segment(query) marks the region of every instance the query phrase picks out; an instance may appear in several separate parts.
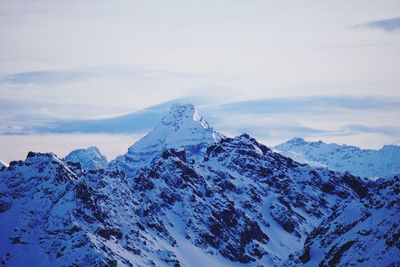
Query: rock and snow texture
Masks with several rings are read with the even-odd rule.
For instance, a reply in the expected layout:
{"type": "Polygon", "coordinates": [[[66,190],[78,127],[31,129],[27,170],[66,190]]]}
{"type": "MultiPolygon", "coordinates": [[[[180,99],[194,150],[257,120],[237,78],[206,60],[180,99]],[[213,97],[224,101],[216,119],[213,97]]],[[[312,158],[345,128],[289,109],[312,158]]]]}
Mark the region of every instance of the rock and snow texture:
{"type": "MultiPolygon", "coordinates": [[[[230,139],[217,134],[197,115],[192,105],[175,105],[156,129],[140,142],[131,147],[130,151],[137,149],[145,157],[145,151],[152,151],[145,160],[148,165],[131,163],[123,156],[125,168],[115,168],[91,170],[82,169],[80,164],[59,159],[53,154],[29,153],[25,161],[11,162],[9,167],[0,171],[0,262],[9,266],[68,266],[72,265],[87,266],[284,266],[288,264],[303,264],[299,261],[305,246],[317,227],[329,223],[328,218],[345,207],[362,209],[379,186],[379,182],[366,181],[347,173],[343,174],[298,163],[273,151],[246,134],[230,139]]],[[[383,260],[390,256],[395,263],[400,263],[399,257],[390,252],[382,254],[383,260]]],[[[357,211],[352,211],[353,217],[344,216],[347,221],[357,221],[357,211]]],[[[323,250],[320,254],[329,261],[329,250],[323,250]]],[[[398,195],[398,186],[393,186],[392,196],[398,195]]],[[[398,238],[394,237],[390,244],[397,244],[398,238]]],[[[380,203],[374,206],[374,211],[379,211],[380,203]]],[[[316,255],[311,247],[311,256],[316,255]]],[[[371,259],[376,257],[377,253],[372,254],[371,259]]],[[[346,264],[345,257],[340,262],[346,264]]],[[[391,202],[383,200],[383,204],[391,202]]]]}
{"type": "Polygon", "coordinates": [[[178,148],[185,149],[187,155],[195,157],[201,155],[206,147],[220,140],[224,136],[214,131],[202,117],[196,108],[191,104],[182,104],[176,103],[171,107],[169,112],[154,129],[141,139],[131,146],[126,154],[118,157],[110,163],[112,168],[120,169],[127,172],[134,171],[138,167],[148,167],[155,158],[164,150],[170,148],[178,148]]]}
{"type": "Polygon", "coordinates": [[[283,264],[288,255],[301,250],[308,233],[338,205],[364,196],[363,182],[354,176],[341,176],[325,169],[315,170],[308,166],[299,164],[270,150],[247,135],[242,135],[232,139],[225,139],[208,147],[203,161],[197,162],[187,159],[184,150],[165,149],[149,169],[141,169],[135,177],[129,179],[121,171],[93,170],[81,170],[79,164],[66,163],[52,154],[29,153],[25,161],[14,162],[1,174],[1,208],[0,219],[2,230],[0,248],[4,253],[0,260],[11,266],[26,265],[26,261],[41,265],[107,265],[117,264],[121,265],[162,266],[179,264],[183,266],[228,266],[235,264],[244,264],[270,266],[283,264]],[[21,257],[27,250],[31,257],[21,257]],[[188,257],[187,252],[197,257],[188,257]],[[354,187],[353,183],[358,185],[361,189],[354,187]]]}
{"type": "Polygon", "coordinates": [[[304,250],[300,254],[292,255],[290,263],[295,266],[302,264],[306,266],[399,266],[400,260],[400,177],[398,176],[388,179],[380,179],[371,185],[371,191],[368,196],[359,201],[353,200],[348,205],[340,206],[327,218],[322,222],[320,226],[313,230],[306,240],[304,250]]]}
{"type": "Polygon", "coordinates": [[[85,149],[77,149],[71,152],[65,157],[65,161],[70,162],[80,163],[82,168],[82,169],[89,170],[102,169],[107,168],[108,164],[108,162],[105,156],[101,154],[101,153],[97,147],[93,146],[90,147],[85,149]]]}
{"type": "Polygon", "coordinates": [[[375,179],[382,177],[392,176],[400,174],[400,147],[395,145],[384,145],[380,150],[362,149],[353,146],[332,144],[327,144],[321,141],[315,142],[308,142],[300,138],[294,138],[275,147],[276,151],[299,162],[309,164],[315,166],[325,166],[334,171],[349,172],[357,176],[375,179]]]}

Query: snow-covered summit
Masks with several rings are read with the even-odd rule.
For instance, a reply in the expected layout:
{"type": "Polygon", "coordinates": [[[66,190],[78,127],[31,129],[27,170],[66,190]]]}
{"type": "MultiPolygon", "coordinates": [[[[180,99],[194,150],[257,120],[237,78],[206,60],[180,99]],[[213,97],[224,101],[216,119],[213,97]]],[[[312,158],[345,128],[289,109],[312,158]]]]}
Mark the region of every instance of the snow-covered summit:
{"type": "Polygon", "coordinates": [[[209,144],[220,140],[221,135],[215,132],[203,118],[195,107],[191,104],[185,104],[175,103],[170,109],[170,111],[163,117],[158,125],[143,138],[129,148],[129,151],[150,150],[155,150],[193,146],[205,143],[209,144]]]}
{"type": "Polygon", "coordinates": [[[213,130],[203,118],[193,104],[186,104],[174,103],[167,114],[163,117],[158,125],[145,136],[130,147],[125,155],[120,156],[115,160],[110,163],[112,168],[129,169],[144,167],[148,167],[155,157],[164,150],[172,148],[177,149],[184,148],[188,157],[194,156],[198,156],[204,153],[206,147],[215,143],[222,139],[223,135],[213,130]]]}
{"type": "Polygon", "coordinates": [[[309,164],[315,166],[323,166],[335,171],[345,172],[347,171],[357,176],[373,178],[374,179],[378,177],[392,176],[400,173],[400,147],[395,145],[387,145],[378,150],[368,149],[363,149],[353,146],[333,144],[328,144],[321,141],[313,142],[308,142],[301,138],[293,138],[284,143],[274,147],[276,151],[299,162],[309,164]]]}
{"type": "Polygon", "coordinates": [[[296,145],[303,145],[307,143],[303,138],[297,137],[295,137],[291,139],[286,142],[287,144],[296,145]]]}
{"type": "Polygon", "coordinates": [[[93,146],[92,146],[85,149],[78,149],[74,150],[68,154],[65,158],[65,161],[71,162],[75,162],[80,163],[82,169],[90,170],[97,169],[106,168],[108,164],[108,162],[105,156],[101,154],[101,153],[97,147],[93,146]]]}

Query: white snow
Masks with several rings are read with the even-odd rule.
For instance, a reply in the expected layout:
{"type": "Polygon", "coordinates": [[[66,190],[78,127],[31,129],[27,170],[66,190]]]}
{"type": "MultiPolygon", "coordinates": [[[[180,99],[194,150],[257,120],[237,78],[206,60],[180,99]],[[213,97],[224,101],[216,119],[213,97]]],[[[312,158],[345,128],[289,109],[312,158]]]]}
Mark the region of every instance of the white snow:
{"type": "Polygon", "coordinates": [[[195,107],[191,104],[184,104],[176,103],[171,108],[168,114],[162,118],[161,122],[157,126],[141,139],[131,146],[126,154],[118,157],[110,163],[111,168],[118,168],[134,174],[140,168],[149,166],[155,157],[159,156],[160,152],[169,148],[185,148],[187,156],[197,156],[202,153],[202,150],[208,146],[219,141],[224,136],[214,131],[203,118],[195,107]],[[131,168],[135,166],[135,171],[131,168]]]}
{"type": "Polygon", "coordinates": [[[367,177],[374,180],[380,177],[385,177],[400,174],[400,147],[393,145],[387,145],[378,150],[366,149],[361,149],[354,146],[331,144],[327,144],[321,141],[315,142],[308,142],[300,138],[294,138],[284,143],[279,145],[274,148],[277,152],[291,158],[296,161],[318,167],[327,167],[332,170],[343,172],[349,172],[356,176],[367,177]]]}
{"type": "Polygon", "coordinates": [[[69,153],[65,158],[66,161],[75,162],[76,162],[80,163],[82,168],[88,170],[93,169],[91,170],[106,168],[108,164],[106,157],[102,155],[98,148],[94,146],[92,146],[85,149],[77,149],[69,153]]]}

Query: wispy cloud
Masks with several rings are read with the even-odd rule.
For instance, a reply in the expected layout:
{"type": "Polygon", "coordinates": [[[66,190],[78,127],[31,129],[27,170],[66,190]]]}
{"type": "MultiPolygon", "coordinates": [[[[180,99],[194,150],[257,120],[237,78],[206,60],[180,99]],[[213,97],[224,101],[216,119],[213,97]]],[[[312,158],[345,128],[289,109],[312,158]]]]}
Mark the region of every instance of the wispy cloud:
{"type": "Polygon", "coordinates": [[[399,137],[400,130],[400,126],[372,126],[364,125],[352,124],[347,126],[343,129],[346,129],[349,133],[377,133],[386,135],[390,136],[399,137]]]}
{"type": "Polygon", "coordinates": [[[368,96],[363,97],[361,96],[306,96],[304,97],[289,97],[269,99],[263,99],[231,103],[222,105],[218,107],[221,111],[228,112],[258,114],[287,113],[307,113],[322,110],[325,114],[329,108],[329,110],[333,109],[338,110],[342,109],[349,110],[366,110],[383,109],[388,110],[395,109],[399,109],[400,105],[400,98],[368,96]]]}
{"type": "Polygon", "coordinates": [[[211,79],[221,75],[221,74],[198,72],[187,72],[167,70],[159,68],[155,68],[114,65],[107,66],[99,66],[75,68],[46,70],[15,73],[5,75],[0,77],[0,85],[3,84],[30,85],[29,84],[49,86],[63,84],[96,78],[104,77],[126,79],[149,78],[156,79],[177,78],[182,79],[207,78],[211,79]]]}
{"type": "MultiPolygon", "coordinates": [[[[173,102],[195,102],[204,118],[217,130],[229,136],[233,136],[246,132],[268,145],[272,146],[296,136],[305,138],[309,140],[322,140],[330,142],[353,144],[364,147],[377,148],[384,144],[397,143],[400,137],[400,125],[396,114],[400,113],[400,99],[393,97],[312,96],[308,97],[264,99],[252,101],[244,101],[225,104],[210,104],[206,99],[188,98],[171,100],[145,109],[121,115],[95,119],[69,119],[64,117],[54,116],[44,111],[33,114],[31,109],[25,107],[26,102],[0,102],[4,110],[21,110],[17,115],[1,114],[0,136],[4,141],[18,135],[27,137],[15,137],[15,140],[25,140],[28,145],[31,136],[61,136],[68,139],[89,135],[102,136],[114,135],[125,136],[142,136],[157,124],[161,118],[169,109],[173,102]]],[[[65,111],[78,109],[86,107],[74,106],[56,107],[54,103],[46,106],[51,110],[65,111]]],[[[43,104],[40,99],[35,99],[35,106],[38,110],[43,104]]],[[[28,148],[24,145],[19,148],[19,152],[26,152],[28,148]]],[[[90,112],[94,114],[96,110],[95,105],[90,112]]],[[[9,158],[3,155],[3,159],[9,158]]],[[[87,144],[91,145],[89,139],[87,144]]]]}
{"type": "MultiPolygon", "coordinates": [[[[289,138],[295,136],[345,136],[363,133],[377,133],[393,137],[398,136],[400,126],[395,119],[388,118],[382,119],[388,114],[400,112],[400,99],[396,98],[382,97],[312,96],[308,97],[265,99],[260,100],[236,102],[228,104],[207,104],[206,100],[197,103],[202,114],[218,130],[236,135],[245,131],[259,137],[289,138]]],[[[18,118],[21,125],[17,128],[5,127],[9,124],[15,123],[15,119],[5,120],[2,129],[9,133],[95,133],[118,134],[141,134],[151,129],[169,109],[173,102],[193,102],[192,98],[183,98],[165,102],[142,110],[123,115],[98,119],[65,119],[46,116],[38,116],[31,118],[27,116],[18,118]]]]}
{"type": "Polygon", "coordinates": [[[52,86],[56,85],[69,83],[81,80],[84,78],[87,78],[95,76],[93,73],[80,71],[62,70],[56,71],[38,71],[17,73],[13,74],[7,75],[0,77],[0,84],[29,85],[41,85],[52,86]]]}
{"type": "MultiPolygon", "coordinates": [[[[179,71],[168,68],[139,66],[111,65],[97,65],[99,66],[73,68],[40,70],[29,72],[18,72],[0,76],[0,101],[25,102],[26,107],[35,106],[38,98],[42,99],[46,107],[51,101],[57,106],[73,106],[77,105],[98,106],[100,114],[110,109],[101,110],[101,107],[116,107],[117,112],[111,114],[119,113],[122,108],[126,112],[141,109],[159,103],[178,98],[197,95],[199,91],[202,95],[217,98],[222,96],[211,94],[226,85],[221,81],[224,75],[216,72],[179,71]],[[36,98],[31,104],[32,98],[36,98]]],[[[13,116],[18,110],[11,110],[8,115],[13,116]]],[[[6,106],[1,109],[2,113],[8,113],[6,106]]],[[[65,117],[70,114],[70,110],[65,110],[65,117]]]]}
{"type": "Polygon", "coordinates": [[[375,29],[379,29],[389,33],[391,32],[398,31],[400,28],[400,17],[395,17],[397,18],[384,19],[380,20],[372,21],[359,25],[357,25],[357,27],[370,28],[375,29]]]}

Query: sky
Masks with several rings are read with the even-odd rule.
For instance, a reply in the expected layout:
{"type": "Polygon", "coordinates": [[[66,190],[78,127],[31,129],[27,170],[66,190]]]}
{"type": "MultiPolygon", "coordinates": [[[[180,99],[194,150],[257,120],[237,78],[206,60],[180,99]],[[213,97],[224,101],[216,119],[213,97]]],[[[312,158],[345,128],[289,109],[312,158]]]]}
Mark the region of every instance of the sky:
{"type": "Polygon", "coordinates": [[[218,130],[234,135],[246,130],[271,147],[296,135],[311,140],[352,144],[367,148],[378,148],[385,144],[400,144],[399,128],[400,78],[400,1],[369,0],[341,1],[286,1],[87,1],[12,0],[0,2],[0,159],[7,162],[14,159],[23,159],[29,150],[53,151],[63,156],[73,148],[97,145],[110,159],[126,151],[127,147],[147,131],[148,126],[130,131],[56,132],[44,130],[48,124],[57,125],[70,121],[116,118],[164,103],[184,100],[194,102],[218,130]],[[252,108],[255,101],[261,101],[260,108],[252,108]],[[359,102],[368,103],[368,107],[359,108],[359,102]],[[350,103],[343,108],[342,102],[350,103]]]}

